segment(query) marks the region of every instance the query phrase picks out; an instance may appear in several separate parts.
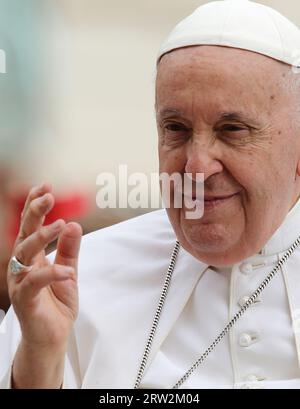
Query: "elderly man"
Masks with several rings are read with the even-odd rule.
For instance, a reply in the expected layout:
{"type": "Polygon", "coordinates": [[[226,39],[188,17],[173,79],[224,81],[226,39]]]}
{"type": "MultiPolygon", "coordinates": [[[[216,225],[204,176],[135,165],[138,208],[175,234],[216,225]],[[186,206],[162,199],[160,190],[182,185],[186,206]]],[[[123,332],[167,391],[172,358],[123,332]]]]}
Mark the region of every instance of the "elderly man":
{"type": "Polygon", "coordinates": [[[48,227],[42,227],[44,216],[54,204],[50,186],[44,185],[31,191],[24,209],[21,228],[8,274],[9,290],[14,310],[8,313],[0,339],[2,387],[27,388],[180,388],[300,388],[300,331],[299,327],[300,305],[300,238],[300,143],[300,85],[297,70],[292,68],[300,38],[299,29],[274,10],[250,1],[228,0],[206,4],[178,25],[163,46],[159,55],[156,88],[156,105],[159,140],[160,172],[204,175],[204,215],[199,219],[186,219],[186,207],[176,208],[172,202],[170,208],[152,213],[89,235],[82,242],[78,267],[79,276],[77,285],[77,264],[81,235],[81,228],[75,222],[66,225],[61,220],[48,227]],[[58,237],[57,254],[48,261],[42,252],[46,245],[58,237]]]}

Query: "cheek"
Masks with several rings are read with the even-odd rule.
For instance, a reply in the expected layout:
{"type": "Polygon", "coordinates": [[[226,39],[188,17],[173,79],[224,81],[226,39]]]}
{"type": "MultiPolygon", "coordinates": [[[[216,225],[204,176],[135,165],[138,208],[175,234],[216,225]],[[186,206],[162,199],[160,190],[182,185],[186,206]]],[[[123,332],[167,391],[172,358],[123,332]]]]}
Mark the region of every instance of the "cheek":
{"type": "Polygon", "coordinates": [[[186,162],[186,155],[184,149],[168,150],[163,147],[164,148],[160,148],[159,153],[159,158],[160,172],[165,172],[169,174],[175,173],[176,172],[183,173],[185,168],[186,162]]]}
{"type": "Polygon", "coordinates": [[[224,159],[224,166],[235,181],[245,189],[245,194],[250,196],[264,191],[269,186],[270,177],[273,173],[274,169],[266,164],[270,162],[270,158],[263,155],[258,155],[258,152],[251,151],[244,153],[233,154],[225,161],[224,159]]]}
{"type": "MultiPolygon", "coordinates": [[[[273,214],[274,210],[274,203],[278,201],[278,185],[284,186],[283,176],[280,172],[280,165],[266,157],[264,160],[253,153],[253,157],[247,158],[248,160],[241,161],[239,166],[232,170],[232,174],[243,189],[241,196],[241,208],[244,212],[247,226],[247,229],[254,230],[261,228],[261,224],[266,222],[267,214],[273,214]]],[[[286,192],[289,197],[289,193],[287,190],[286,192]]],[[[283,199],[282,195],[280,201],[283,199]]]]}

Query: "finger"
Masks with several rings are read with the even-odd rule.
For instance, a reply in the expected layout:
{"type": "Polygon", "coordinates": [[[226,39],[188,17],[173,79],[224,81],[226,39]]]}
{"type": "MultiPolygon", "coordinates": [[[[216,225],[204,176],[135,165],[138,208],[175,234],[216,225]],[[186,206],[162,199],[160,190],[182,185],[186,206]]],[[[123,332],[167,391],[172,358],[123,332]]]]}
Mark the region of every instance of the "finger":
{"type": "Polygon", "coordinates": [[[32,200],[33,200],[44,195],[46,193],[50,193],[52,189],[52,186],[48,183],[44,183],[39,186],[36,186],[31,189],[26,199],[26,201],[21,215],[21,219],[24,216],[32,200]]]}
{"type": "Polygon", "coordinates": [[[15,248],[15,255],[18,261],[27,266],[34,264],[34,260],[37,255],[41,252],[52,242],[57,238],[64,227],[66,223],[62,220],[58,220],[50,225],[43,227],[28,237],[15,248]]]}
{"type": "Polygon", "coordinates": [[[75,275],[74,268],[68,266],[54,265],[50,265],[43,268],[35,269],[25,276],[24,280],[20,283],[18,288],[15,292],[15,297],[17,292],[19,294],[18,301],[21,305],[25,305],[39,295],[40,291],[44,288],[56,282],[65,281],[69,279],[74,279],[75,275]]]}
{"type": "Polygon", "coordinates": [[[77,223],[72,222],[66,225],[59,238],[57,246],[57,251],[55,260],[55,264],[58,264],[67,266],[71,266],[77,270],[78,261],[78,257],[82,235],[82,230],[81,226],[77,223]]]}
{"type": "Polygon", "coordinates": [[[18,243],[24,240],[42,226],[46,215],[50,212],[54,205],[55,199],[51,193],[47,193],[41,197],[35,199],[31,201],[21,223],[20,230],[17,241],[18,243]]]}

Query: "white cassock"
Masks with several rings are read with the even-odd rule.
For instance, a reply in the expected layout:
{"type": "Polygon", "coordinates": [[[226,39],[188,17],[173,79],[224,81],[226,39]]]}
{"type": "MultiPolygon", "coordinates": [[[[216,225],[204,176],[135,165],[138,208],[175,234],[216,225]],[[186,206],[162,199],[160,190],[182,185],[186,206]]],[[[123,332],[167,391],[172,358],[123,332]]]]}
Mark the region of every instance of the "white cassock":
{"type": "MultiPolygon", "coordinates": [[[[176,239],[165,211],[160,210],[87,235],[83,239],[79,263],[80,312],[70,340],[66,363],[64,388],[133,388],[139,366],[165,278],[170,258],[176,239]]],[[[223,270],[214,269],[196,259],[182,248],[179,253],[172,280],[141,386],[143,388],[171,388],[211,343],[250,294],[254,291],[272,269],[278,260],[300,234],[300,202],[297,203],[280,227],[259,254],[223,270]]],[[[204,364],[197,369],[182,387],[187,388],[300,388],[300,249],[296,249],[292,256],[267,287],[259,299],[236,324],[231,331],[208,357],[204,364]]],[[[9,387],[10,369],[20,337],[18,322],[11,309],[0,329],[0,388],[9,387]]]]}
{"type": "MultiPolygon", "coordinates": [[[[80,312],[69,344],[64,383],[64,388],[133,388],[165,279],[166,273],[176,239],[164,209],[88,235],[83,239],[79,264],[80,312]]],[[[155,337],[141,387],[146,388],[168,388],[174,385],[207,348],[245,301],[259,285],[300,234],[300,203],[298,203],[260,253],[229,268],[219,270],[202,263],[184,250],[180,250],[170,287],[155,337]]],[[[300,249],[297,248],[288,261],[267,287],[259,299],[234,326],[230,333],[216,348],[184,384],[184,388],[300,388],[300,249]]],[[[162,47],[158,57],[177,48],[194,45],[217,45],[253,51],[298,67],[300,30],[276,11],[254,2],[227,0],[207,3],[177,26],[162,47]]],[[[11,309],[0,327],[0,387],[5,388],[10,386],[10,369],[20,337],[18,322],[11,309]]]]}

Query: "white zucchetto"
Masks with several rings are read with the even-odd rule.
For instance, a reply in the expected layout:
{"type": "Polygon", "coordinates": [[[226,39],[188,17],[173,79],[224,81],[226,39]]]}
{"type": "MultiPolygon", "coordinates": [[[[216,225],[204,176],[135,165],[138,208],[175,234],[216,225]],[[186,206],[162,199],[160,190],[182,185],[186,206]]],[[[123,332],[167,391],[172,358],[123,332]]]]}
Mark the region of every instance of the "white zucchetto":
{"type": "Polygon", "coordinates": [[[179,48],[198,45],[211,45],[224,46],[252,51],[275,59],[296,67],[300,66],[300,31],[297,26],[285,17],[275,10],[262,4],[247,0],[224,0],[218,1],[210,2],[197,8],[192,14],[180,22],[173,30],[167,39],[163,44],[159,52],[157,62],[166,53],[179,48]]]}

